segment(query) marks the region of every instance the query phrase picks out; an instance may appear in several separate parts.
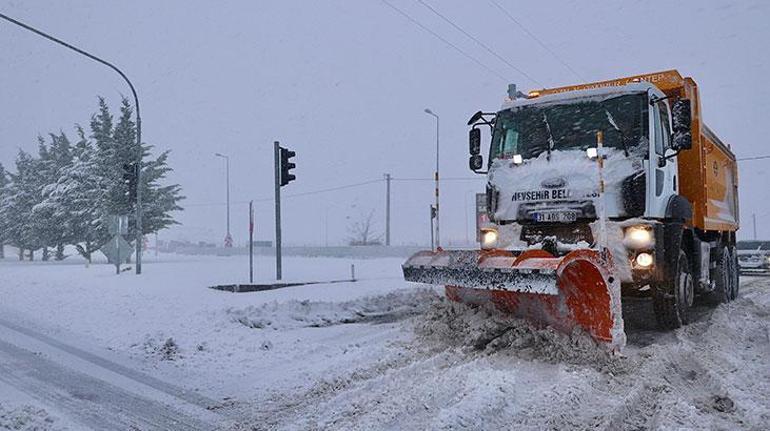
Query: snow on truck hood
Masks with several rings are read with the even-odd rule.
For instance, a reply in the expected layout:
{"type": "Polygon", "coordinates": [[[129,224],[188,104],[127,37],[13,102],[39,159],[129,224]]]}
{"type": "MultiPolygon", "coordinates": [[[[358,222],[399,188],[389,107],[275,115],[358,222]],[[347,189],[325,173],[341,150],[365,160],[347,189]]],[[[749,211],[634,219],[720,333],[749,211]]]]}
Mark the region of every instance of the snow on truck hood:
{"type": "MultiPolygon", "coordinates": [[[[519,205],[525,203],[529,204],[558,205],[553,203],[569,201],[592,201],[597,211],[599,210],[598,193],[599,182],[597,161],[588,158],[584,150],[574,150],[552,151],[550,161],[546,152],[517,166],[509,159],[495,159],[490,167],[488,180],[499,192],[498,206],[495,215],[496,220],[517,220],[519,205]]],[[[642,162],[639,158],[626,157],[622,150],[611,148],[604,148],[606,159],[604,164],[603,175],[605,183],[605,209],[608,217],[619,216],[623,208],[622,201],[622,182],[636,172],[643,170],[642,162]]]]}

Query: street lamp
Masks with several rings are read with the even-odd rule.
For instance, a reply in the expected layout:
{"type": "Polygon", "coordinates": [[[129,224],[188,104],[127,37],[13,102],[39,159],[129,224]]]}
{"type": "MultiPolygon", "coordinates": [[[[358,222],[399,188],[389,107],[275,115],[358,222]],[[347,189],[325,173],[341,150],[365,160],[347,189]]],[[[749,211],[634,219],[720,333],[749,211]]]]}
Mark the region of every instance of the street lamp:
{"type": "Polygon", "coordinates": [[[141,184],[143,151],[141,143],[141,120],[139,103],[137,93],[133,85],[126,75],[114,65],[98,57],[75,46],[61,40],[33,27],[0,13],[0,18],[12,23],[80,54],[90,59],[109,67],[120,75],[128,85],[132,93],[136,110],[136,124],[137,132],[136,136],[137,152],[137,161],[136,180],[137,184],[136,201],[136,274],[140,276],[142,269],[142,262],[143,228],[142,218],[143,214],[142,207],[142,182],[141,184]]]}
{"type": "Polygon", "coordinates": [[[439,206],[439,116],[430,109],[425,107],[424,112],[432,116],[436,119],[436,155],[435,180],[435,220],[436,218],[435,227],[435,247],[440,248],[440,240],[439,217],[440,213],[439,206]]]}
{"type": "Polygon", "coordinates": [[[214,155],[221,158],[225,159],[226,163],[226,181],[227,221],[226,228],[225,247],[227,248],[232,247],[232,239],[230,231],[230,190],[229,171],[230,169],[229,156],[219,153],[215,153],[214,155]]]}

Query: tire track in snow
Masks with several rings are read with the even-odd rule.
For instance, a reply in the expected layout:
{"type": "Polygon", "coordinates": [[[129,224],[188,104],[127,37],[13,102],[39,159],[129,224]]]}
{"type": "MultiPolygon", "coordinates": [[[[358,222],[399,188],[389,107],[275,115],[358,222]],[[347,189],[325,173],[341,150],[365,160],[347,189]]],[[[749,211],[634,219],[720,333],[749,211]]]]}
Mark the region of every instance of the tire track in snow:
{"type": "Polygon", "coordinates": [[[116,363],[95,354],[86,351],[30,329],[0,318],[0,325],[36,340],[107,370],[121,375],[167,394],[203,408],[210,408],[220,403],[217,401],[194,392],[163,381],[138,371],[116,363]]]}
{"type": "Polygon", "coordinates": [[[189,430],[202,430],[215,428],[198,419],[179,412],[166,405],[134,394],[104,381],[59,365],[35,353],[0,340],[0,381],[12,386],[49,405],[53,405],[72,419],[94,429],[189,430]]]}

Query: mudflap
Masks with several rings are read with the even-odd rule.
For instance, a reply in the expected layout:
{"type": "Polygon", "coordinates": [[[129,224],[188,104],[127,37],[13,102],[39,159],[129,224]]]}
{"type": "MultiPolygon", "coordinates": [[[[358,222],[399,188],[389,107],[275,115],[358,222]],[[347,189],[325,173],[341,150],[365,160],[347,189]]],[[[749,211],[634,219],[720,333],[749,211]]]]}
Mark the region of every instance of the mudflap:
{"type": "Polygon", "coordinates": [[[616,277],[610,253],[606,250],[582,249],[573,250],[563,257],[556,257],[543,250],[533,249],[517,253],[501,250],[460,250],[417,253],[403,264],[405,280],[431,284],[446,285],[446,296],[451,300],[476,305],[494,304],[501,311],[569,334],[579,327],[596,340],[605,344],[612,350],[621,350],[626,342],[621,311],[620,294],[620,284],[616,277]]]}

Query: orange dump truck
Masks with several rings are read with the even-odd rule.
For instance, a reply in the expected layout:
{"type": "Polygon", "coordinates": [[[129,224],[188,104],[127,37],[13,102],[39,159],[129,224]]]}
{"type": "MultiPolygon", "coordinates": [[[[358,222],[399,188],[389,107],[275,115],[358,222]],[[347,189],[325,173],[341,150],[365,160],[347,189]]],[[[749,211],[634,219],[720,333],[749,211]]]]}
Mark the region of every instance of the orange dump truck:
{"type": "Polygon", "coordinates": [[[596,339],[620,348],[625,342],[621,312],[622,297],[651,296],[656,321],[662,328],[675,328],[687,323],[690,308],[696,295],[715,303],[733,300],[738,293],[738,268],[735,244],[738,219],[737,166],[734,154],[703,122],[697,84],[672,70],[662,72],[559,88],[535,90],[524,96],[512,86],[501,111],[487,113],[480,111],[470,119],[470,167],[474,172],[487,175],[487,212],[490,222],[482,228],[480,250],[430,250],[415,254],[403,264],[405,280],[445,285],[450,299],[476,304],[493,303],[503,310],[568,332],[580,327],[596,339]],[[486,169],[481,154],[481,129],[489,129],[491,140],[486,169]]]}

